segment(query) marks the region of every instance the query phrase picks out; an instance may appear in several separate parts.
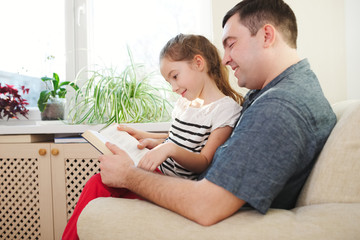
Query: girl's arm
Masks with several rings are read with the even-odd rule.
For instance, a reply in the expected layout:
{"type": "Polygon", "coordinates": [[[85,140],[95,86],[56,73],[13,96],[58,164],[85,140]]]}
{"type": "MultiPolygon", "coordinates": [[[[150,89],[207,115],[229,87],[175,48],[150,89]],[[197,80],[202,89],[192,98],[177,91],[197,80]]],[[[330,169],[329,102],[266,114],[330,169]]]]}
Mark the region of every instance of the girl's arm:
{"type": "Polygon", "coordinates": [[[137,166],[147,170],[154,171],[161,163],[169,157],[173,158],[177,162],[184,167],[189,170],[196,173],[200,173],[207,169],[211,162],[215,153],[216,149],[221,145],[227,140],[231,133],[233,128],[228,126],[224,127],[218,128],[211,133],[208,140],[206,144],[200,153],[194,153],[183,148],[175,144],[170,142],[159,145],[151,151],[147,153],[137,166]]]}
{"type": "Polygon", "coordinates": [[[120,131],[125,131],[129,134],[134,137],[138,140],[149,138],[158,139],[165,139],[168,137],[168,133],[153,133],[140,130],[129,127],[128,126],[119,124],[117,128],[120,131]]]}

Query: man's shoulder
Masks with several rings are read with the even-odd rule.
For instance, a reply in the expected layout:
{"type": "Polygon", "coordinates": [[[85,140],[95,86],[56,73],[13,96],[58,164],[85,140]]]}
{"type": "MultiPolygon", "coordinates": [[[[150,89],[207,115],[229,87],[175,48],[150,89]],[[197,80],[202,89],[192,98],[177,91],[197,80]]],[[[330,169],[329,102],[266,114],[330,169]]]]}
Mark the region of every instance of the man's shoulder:
{"type": "Polygon", "coordinates": [[[303,78],[299,78],[295,76],[290,75],[278,83],[274,86],[270,88],[258,97],[254,102],[262,103],[266,103],[269,107],[277,108],[278,105],[286,106],[299,111],[316,111],[320,108],[322,108],[325,106],[329,109],[330,106],[326,98],[323,93],[319,83],[315,75],[309,76],[303,78]]]}
{"type": "Polygon", "coordinates": [[[329,103],[321,91],[313,91],[307,92],[303,89],[299,89],[298,91],[289,91],[285,88],[280,88],[274,87],[263,94],[253,102],[252,106],[254,111],[258,111],[262,112],[265,111],[280,115],[288,115],[286,114],[296,115],[300,118],[308,117],[311,119],[315,119],[333,115],[333,111],[329,103]]]}

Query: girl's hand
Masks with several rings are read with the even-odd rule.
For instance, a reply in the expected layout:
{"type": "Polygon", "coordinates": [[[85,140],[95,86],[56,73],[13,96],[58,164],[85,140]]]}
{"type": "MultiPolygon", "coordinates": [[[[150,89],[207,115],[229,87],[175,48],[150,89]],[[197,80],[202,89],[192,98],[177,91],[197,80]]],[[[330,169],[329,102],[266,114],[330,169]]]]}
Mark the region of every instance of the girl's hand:
{"type": "Polygon", "coordinates": [[[140,161],[137,166],[138,167],[144,169],[144,170],[153,171],[163,162],[169,157],[170,157],[171,147],[168,143],[164,143],[159,145],[147,153],[145,155],[140,161]]]}
{"type": "Polygon", "coordinates": [[[149,148],[147,149],[152,149],[159,145],[160,144],[165,140],[163,139],[158,139],[148,138],[144,138],[146,139],[141,139],[139,140],[139,144],[136,146],[140,149],[149,148]]]}
{"type": "Polygon", "coordinates": [[[117,130],[122,131],[124,131],[138,140],[140,140],[146,138],[146,132],[136,129],[120,124],[117,126],[117,130]]]}
{"type": "Polygon", "coordinates": [[[138,146],[139,149],[142,149],[146,147],[150,149],[154,148],[155,147],[161,143],[168,137],[168,133],[152,133],[133,128],[130,127],[122,124],[117,125],[117,130],[126,132],[130,135],[137,139],[140,142],[144,142],[142,144],[140,143],[138,146]],[[153,139],[151,140],[146,140],[148,139],[153,139]]]}

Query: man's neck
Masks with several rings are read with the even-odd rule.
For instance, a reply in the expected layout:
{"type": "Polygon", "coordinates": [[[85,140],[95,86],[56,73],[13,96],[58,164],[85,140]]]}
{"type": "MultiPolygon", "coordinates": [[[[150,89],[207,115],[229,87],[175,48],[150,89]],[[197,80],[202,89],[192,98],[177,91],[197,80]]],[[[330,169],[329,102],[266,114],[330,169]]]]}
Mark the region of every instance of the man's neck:
{"type": "Polygon", "coordinates": [[[268,72],[269,73],[262,87],[263,88],[284,71],[291,66],[299,62],[300,58],[297,53],[296,49],[285,48],[283,51],[278,51],[276,52],[276,56],[273,56],[273,59],[275,59],[269,67],[268,72]]]}

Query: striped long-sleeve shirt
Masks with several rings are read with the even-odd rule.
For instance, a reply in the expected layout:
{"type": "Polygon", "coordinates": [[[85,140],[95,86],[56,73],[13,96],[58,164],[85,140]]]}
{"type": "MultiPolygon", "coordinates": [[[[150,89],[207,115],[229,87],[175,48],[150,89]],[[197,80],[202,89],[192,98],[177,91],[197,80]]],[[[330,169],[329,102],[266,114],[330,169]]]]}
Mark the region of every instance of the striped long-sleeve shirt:
{"type": "MultiPolygon", "coordinates": [[[[197,108],[190,106],[190,102],[183,98],[179,99],[173,111],[173,121],[169,132],[169,136],[166,140],[166,142],[172,142],[192,152],[199,153],[205,145],[212,131],[220,127],[228,126],[233,127],[238,119],[240,114],[241,106],[229,97],[224,97],[210,104],[197,108]]],[[[168,158],[161,164],[159,168],[165,175],[174,176],[190,179],[197,179],[199,175],[188,170],[179,164],[172,158],[168,158]]]]}

